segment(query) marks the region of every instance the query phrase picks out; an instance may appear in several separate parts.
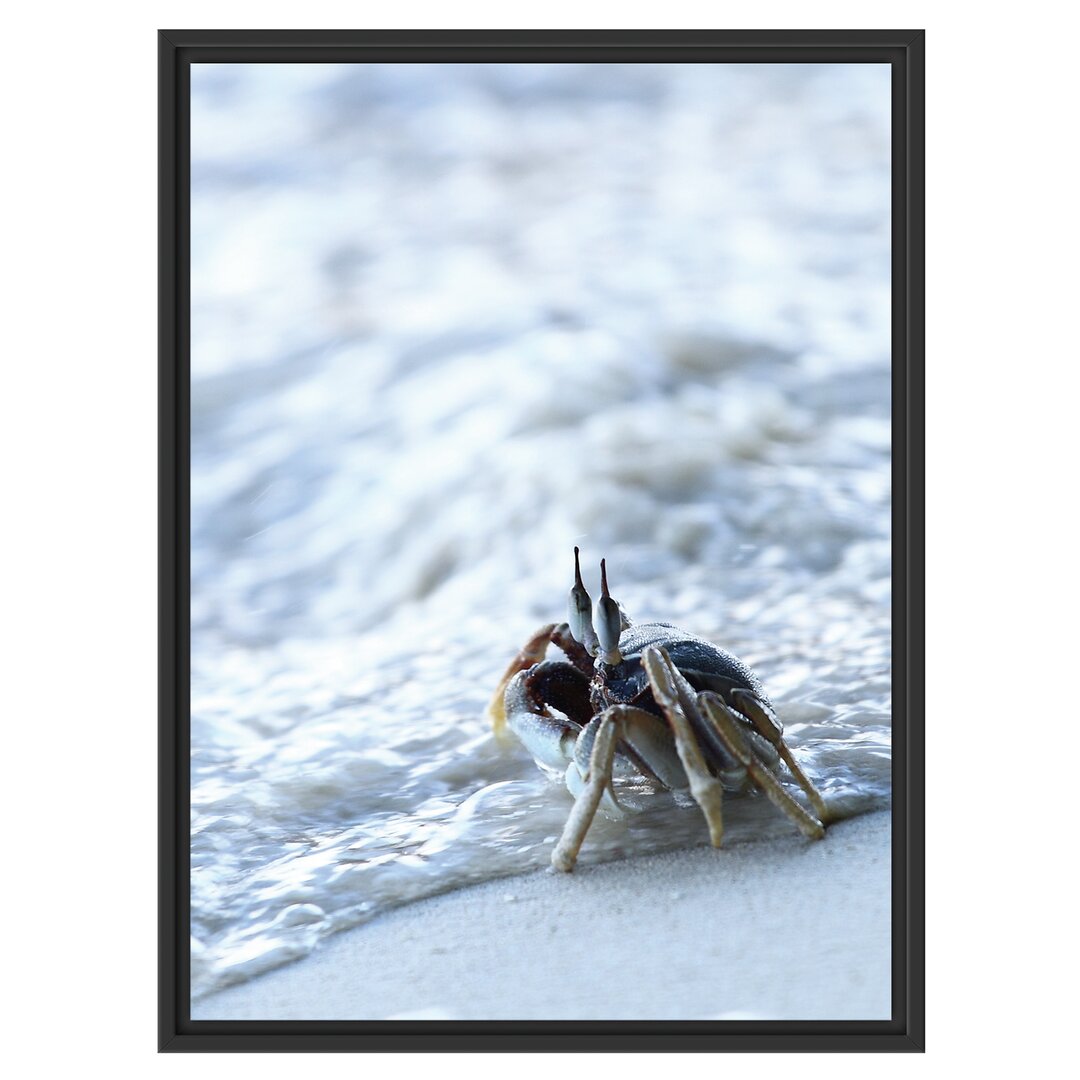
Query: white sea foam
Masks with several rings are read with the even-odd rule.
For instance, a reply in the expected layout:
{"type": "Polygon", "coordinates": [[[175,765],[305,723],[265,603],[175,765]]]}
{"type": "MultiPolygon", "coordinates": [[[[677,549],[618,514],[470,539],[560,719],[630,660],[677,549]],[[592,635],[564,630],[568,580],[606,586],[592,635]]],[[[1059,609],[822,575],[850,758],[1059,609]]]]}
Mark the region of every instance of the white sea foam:
{"type": "MultiPolygon", "coordinates": [[[[571,802],[520,749],[493,740],[482,710],[508,658],[538,624],[563,617],[575,542],[592,565],[606,555],[614,593],[636,619],[666,619],[718,641],[754,666],[778,708],[791,742],[839,816],[884,804],[890,788],[890,476],[888,67],[884,66],[367,66],[195,65],[192,80],[192,979],[197,994],[308,953],[324,935],[412,899],[546,864],[571,802]]],[[[581,863],[707,841],[703,819],[685,800],[653,792],[643,814],[595,824],[581,863]]],[[[729,844],[791,831],[763,798],[727,801],[729,844]]]]}

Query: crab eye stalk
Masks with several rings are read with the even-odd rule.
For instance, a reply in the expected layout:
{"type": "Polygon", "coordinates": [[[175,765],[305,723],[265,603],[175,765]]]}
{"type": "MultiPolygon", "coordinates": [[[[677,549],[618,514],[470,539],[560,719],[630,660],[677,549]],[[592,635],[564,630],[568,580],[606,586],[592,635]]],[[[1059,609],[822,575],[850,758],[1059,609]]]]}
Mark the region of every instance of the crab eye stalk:
{"type": "Polygon", "coordinates": [[[622,627],[622,613],[617,603],[609,594],[606,573],[606,560],[601,560],[602,594],[598,602],[596,611],[597,631],[603,662],[609,665],[619,664],[622,659],[618,646],[622,627]]]}
{"type": "Polygon", "coordinates": [[[591,655],[595,656],[597,651],[597,636],[594,630],[591,617],[592,605],[591,599],[584,586],[580,575],[579,549],[575,546],[575,583],[569,595],[568,612],[568,621],[572,637],[584,646],[591,655]]]}

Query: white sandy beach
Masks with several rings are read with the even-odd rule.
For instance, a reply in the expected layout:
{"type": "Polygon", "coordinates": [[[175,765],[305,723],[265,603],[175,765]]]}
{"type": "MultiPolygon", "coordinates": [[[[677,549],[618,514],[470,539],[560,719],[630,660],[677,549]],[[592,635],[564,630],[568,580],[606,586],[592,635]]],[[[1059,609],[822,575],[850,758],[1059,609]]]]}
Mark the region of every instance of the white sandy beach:
{"type": "Polygon", "coordinates": [[[542,872],[485,883],[391,911],[368,924],[332,937],[307,958],[193,1003],[192,1019],[708,1019],[712,1018],[881,1019],[890,1015],[890,814],[881,812],[834,825],[820,844],[797,837],[717,850],[699,848],[583,868],[572,876],[542,872]]]}

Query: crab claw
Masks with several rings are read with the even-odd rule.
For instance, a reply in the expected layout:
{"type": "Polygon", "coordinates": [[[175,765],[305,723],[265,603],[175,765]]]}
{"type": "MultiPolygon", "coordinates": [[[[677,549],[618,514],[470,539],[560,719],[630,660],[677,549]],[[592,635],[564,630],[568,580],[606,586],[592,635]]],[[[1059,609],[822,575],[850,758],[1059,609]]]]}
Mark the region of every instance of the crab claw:
{"type": "Polygon", "coordinates": [[[568,620],[571,634],[575,640],[582,644],[592,656],[596,656],[598,644],[597,636],[592,623],[592,601],[582,582],[579,559],[579,549],[575,546],[574,550],[575,562],[575,583],[569,595],[568,620]]]}

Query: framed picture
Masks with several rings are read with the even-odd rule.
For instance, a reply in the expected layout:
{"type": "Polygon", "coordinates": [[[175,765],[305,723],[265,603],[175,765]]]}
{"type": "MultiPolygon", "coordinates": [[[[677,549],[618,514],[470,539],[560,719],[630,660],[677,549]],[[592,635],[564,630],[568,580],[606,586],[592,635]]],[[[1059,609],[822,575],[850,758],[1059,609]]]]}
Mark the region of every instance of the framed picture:
{"type": "Polygon", "coordinates": [[[921,1050],[923,1043],[923,35],[920,31],[566,32],[161,31],[160,37],[161,813],[160,1039],[162,1050],[921,1050]]]}

